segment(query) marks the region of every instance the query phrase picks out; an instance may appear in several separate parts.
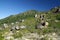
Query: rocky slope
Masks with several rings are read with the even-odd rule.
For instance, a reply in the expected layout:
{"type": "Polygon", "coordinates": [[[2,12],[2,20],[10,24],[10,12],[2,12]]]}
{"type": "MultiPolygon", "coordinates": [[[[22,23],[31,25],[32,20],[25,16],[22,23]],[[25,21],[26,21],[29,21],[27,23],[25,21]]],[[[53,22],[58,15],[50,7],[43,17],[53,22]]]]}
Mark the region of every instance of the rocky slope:
{"type": "Polygon", "coordinates": [[[46,12],[40,12],[35,10],[31,10],[26,12],[15,15],[12,15],[3,19],[0,20],[0,40],[60,40],[59,37],[60,39],[60,30],[59,32],[60,28],[60,7],[57,7],[53,8],[50,10],[46,12]]]}

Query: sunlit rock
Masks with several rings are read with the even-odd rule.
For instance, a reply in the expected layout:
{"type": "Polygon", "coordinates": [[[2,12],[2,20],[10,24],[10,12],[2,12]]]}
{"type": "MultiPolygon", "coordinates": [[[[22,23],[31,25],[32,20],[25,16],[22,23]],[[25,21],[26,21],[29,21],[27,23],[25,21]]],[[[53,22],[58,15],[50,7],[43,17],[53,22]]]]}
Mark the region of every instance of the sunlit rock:
{"type": "Polygon", "coordinates": [[[53,36],[57,35],[55,34],[57,33],[52,33],[53,36]]]}
{"type": "Polygon", "coordinates": [[[20,31],[15,31],[18,33],[20,31]]]}
{"type": "Polygon", "coordinates": [[[15,30],[15,26],[13,26],[10,31],[11,31],[15,30]]]}
{"type": "Polygon", "coordinates": [[[25,26],[20,26],[21,29],[22,27],[22,29],[27,27],[25,26]]]}
{"type": "Polygon", "coordinates": [[[14,23],[10,23],[13,25],[14,25],[14,23]]]}
{"type": "Polygon", "coordinates": [[[59,7],[59,11],[60,13],[60,9],[59,7]]]}
{"type": "Polygon", "coordinates": [[[15,22],[17,24],[20,22],[15,22]]]}
{"type": "Polygon", "coordinates": [[[49,24],[50,23],[46,22],[45,25],[48,26],[49,24]]]}
{"type": "Polygon", "coordinates": [[[35,18],[39,15],[35,14],[35,18]]]}
{"type": "Polygon", "coordinates": [[[15,29],[15,26],[13,26],[12,29],[15,29]]]}
{"type": "Polygon", "coordinates": [[[18,30],[20,29],[18,25],[16,25],[15,29],[18,30]]]}
{"type": "Polygon", "coordinates": [[[22,22],[26,21],[24,20],[23,18],[22,22]]]}
{"type": "Polygon", "coordinates": [[[45,27],[40,24],[38,24],[37,26],[38,30],[39,28],[43,28],[45,27]]]}
{"type": "Polygon", "coordinates": [[[5,29],[6,28],[8,27],[8,24],[5,23],[3,24],[5,29]]]}
{"type": "Polygon", "coordinates": [[[5,36],[4,39],[7,40],[12,40],[10,39],[14,40],[14,37],[12,36],[5,36]]]}
{"type": "Polygon", "coordinates": [[[55,22],[59,22],[59,20],[55,20],[55,22]]]}

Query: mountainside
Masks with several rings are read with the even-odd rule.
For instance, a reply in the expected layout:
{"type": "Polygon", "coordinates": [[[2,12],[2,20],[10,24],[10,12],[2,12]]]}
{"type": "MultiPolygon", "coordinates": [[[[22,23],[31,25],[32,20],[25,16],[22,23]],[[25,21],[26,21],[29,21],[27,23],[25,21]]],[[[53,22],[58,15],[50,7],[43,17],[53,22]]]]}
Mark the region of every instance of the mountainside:
{"type": "Polygon", "coordinates": [[[23,19],[25,19],[29,17],[34,17],[35,14],[39,12],[38,11],[32,10],[22,13],[15,15],[10,15],[10,16],[0,20],[1,21],[3,22],[1,23],[9,23],[19,21],[23,19]]]}
{"type": "MultiPolygon", "coordinates": [[[[50,38],[50,40],[54,40],[53,37],[55,38],[54,36],[56,36],[57,35],[57,37],[56,40],[58,40],[58,36],[60,38],[60,31],[59,31],[60,30],[60,7],[56,7],[51,9],[52,9],[46,12],[40,12],[35,10],[30,10],[31,11],[24,12],[16,15],[11,15],[12,16],[6,17],[6,18],[0,20],[0,34],[1,35],[0,38],[1,40],[3,40],[3,38],[6,38],[12,36],[13,38],[18,38],[18,40],[20,40],[19,38],[22,38],[21,40],[22,40],[22,39],[25,40],[25,39],[23,39],[23,38],[25,38],[26,35],[26,38],[30,39],[30,36],[33,35],[32,37],[31,40],[37,40],[38,39],[38,40],[48,40],[48,38],[50,38]],[[12,32],[13,34],[9,35],[10,32],[12,32]],[[36,37],[34,34],[39,35],[36,37]],[[43,35],[44,37],[42,37],[41,35],[43,35]],[[34,39],[34,38],[37,38],[37,39],[34,39]],[[51,38],[50,35],[52,36],[51,38]],[[47,35],[49,35],[48,37],[47,35]],[[54,34],[54,33],[56,33],[54,34]],[[7,32],[7,33],[6,32],[7,32]],[[5,33],[6,33],[6,34],[5,33]],[[37,33],[37,34],[36,33],[37,33]],[[2,34],[2,35],[1,34],[2,34]],[[4,35],[3,35],[4,34],[4,35]],[[28,35],[29,34],[29,35],[28,35]],[[53,35],[52,34],[53,34],[53,35]],[[3,36],[2,36],[3,35],[3,36]],[[8,35],[8,36],[7,35],[8,35]],[[40,37],[41,36],[41,37],[40,37]],[[29,37],[29,38],[28,37],[29,37]],[[38,38],[37,37],[38,37],[38,38]],[[41,37],[42,37],[42,38],[41,37]]],[[[4,39],[7,40],[7,39],[4,39]]],[[[12,39],[13,40],[13,39],[12,39]]],[[[15,40],[15,39],[14,39],[15,40]]],[[[60,39],[59,40],[60,40],[60,39]]]]}

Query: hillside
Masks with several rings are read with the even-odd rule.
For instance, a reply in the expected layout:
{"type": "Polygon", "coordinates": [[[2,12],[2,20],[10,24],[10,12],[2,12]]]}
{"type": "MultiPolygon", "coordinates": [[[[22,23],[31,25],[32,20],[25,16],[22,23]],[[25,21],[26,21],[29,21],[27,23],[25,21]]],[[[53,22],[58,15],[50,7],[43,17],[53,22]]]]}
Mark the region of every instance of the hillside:
{"type": "Polygon", "coordinates": [[[11,37],[11,40],[15,40],[16,38],[17,40],[25,40],[24,38],[26,38],[26,39],[30,39],[30,40],[37,40],[38,39],[38,40],[49,40],[49,38],[50,38],[50,40],[55,40],[53,38],[55,38],[56,40],[58,40],[58,39],[60,40],[59,38],[60,38],[60,31],[59,30],[60,30],[60,7],[56,7],[51,9],[52,9],[46,12],[40,12],[40,11],[36,11],[36,10],[30,10],[26,12],[20,13],[16,15],[11,15],[10,16],[0,20],[0,34],[1,35],[0,38],[1,40],[10,40],[6,38],[11,37]],[[50,34],[52,37],[50,37],[50,34]],[[31,35],[33,35],[32,37],[31,35]],[[42,37],[42,35],[44,36],[42,37]],[[55,37],[57,37],[56,39],[55,37]],[[35,35],[35,34],[37,34],[35,35]],[[36,36],[37,35],[37,37],[36,36]],[[3,36],[2,36],[3,35],[3,36]],[[49,36],[48,36],[49,35],[49,36]],[[31,37],[30,37],[31,36],[31,37]],[[36,38],[36,39],[35,39],[36,38]]]}

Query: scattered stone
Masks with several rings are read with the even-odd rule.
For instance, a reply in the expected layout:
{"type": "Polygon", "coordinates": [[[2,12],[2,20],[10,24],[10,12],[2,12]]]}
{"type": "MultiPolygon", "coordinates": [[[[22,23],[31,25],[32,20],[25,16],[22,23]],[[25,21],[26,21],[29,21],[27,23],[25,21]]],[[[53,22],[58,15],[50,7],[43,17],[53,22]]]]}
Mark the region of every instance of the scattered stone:
{"type": "Polygon", "coordinates": [[[50,23],[46,22],[45,25],[48,26],[49,24],[50,23]]]}
{"type": "Polygon", "coordinates": [[[3,24],[5,29],[6,28],[9,26],[5,23],[3,24]]]}
{"type": "Polygon", "coordinates": [[[15,29],[18,30],[20,29],[19,26],[16,25],[15,29]]]}
{"type": "Polygon", "coordinates": [[[17,25],[19,22],[16,22],[17,25]]]}
{"type": "Polygon", "coordinates": [[[10,29],[15,30],[15,26],[14,26],[10,29]]]}
{"type": "Polygon", "coordinates": [[[24,20],[23,18],[22,22],[26,21],[24,20]]]}
{"type": "Polygon", "coordinates": [[[12,40],[10,39],[14,40],[14,37],[12,36],[13,34],[11,31],[10,32],[6,32],[1,36],[3,36],[5,40],[12,40]]]}
{"type": "Polygon", "coordinates": [[[55,22],[59,22],[59,20],[55,20],[55,22]]]}
{"type": "Polygon", "coordinates": [[[26,26],[20,26],[21,30],[22,29],[26,28],[26,26]]]}
{"type": "Polygon", "coordinates": [[[59,11],[60,13],[60,9],[59,7],[59,11]]]}
{"type": "Polygon", "coordinates": [[[36,27],[36,29],[39,29],[44,27],[39,23],[36,27]]]}
{"type": "Polygon", "coordinates": [[[19,32],[18,30],[17,33],[19,32]]]}
{"type": "Polygon", "coordinates": [[[13,26],[10,31],[17,30],[21,29],[20,28],[20,27],[16,25],[17,26],[13,26]]]}
{"type": "Polygon", "coordinates": [[[5,36],[4,39],[7,40],[12,40],[10,39],[14,40],[14,37],[12,36],[5,36]]]}
{"type": "Polygon", "coordinates": [[[10,23],[13,25],[14,25],[14,23],[10,23]]]}
{"type": "Polygon", "coordinates": [[[53,36],[57,35],[55,34],[57,33],[52,33],[53,36]]]}
{"type": "Polygon", "coordinates": [[[39,15],[35,14],[35,18],[39,15]]]}

